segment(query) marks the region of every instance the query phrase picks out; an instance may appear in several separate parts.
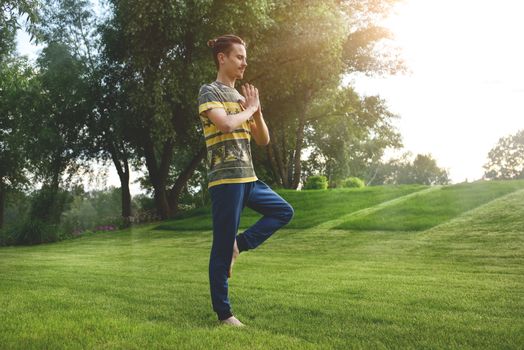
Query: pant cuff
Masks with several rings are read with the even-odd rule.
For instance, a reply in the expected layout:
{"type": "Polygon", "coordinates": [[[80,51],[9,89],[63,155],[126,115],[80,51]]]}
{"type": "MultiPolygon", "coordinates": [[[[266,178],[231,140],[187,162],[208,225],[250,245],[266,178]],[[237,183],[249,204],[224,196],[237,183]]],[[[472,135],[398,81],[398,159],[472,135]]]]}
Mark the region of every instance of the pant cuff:
{"type": "Polygon", "coordinates": [[[233,315],[229,309],[228,311],[224,312],[217,312],[218,320],[224,320],[232,316],[234,316],[233,315]]]}
{"type": "Polygon", "coordinates": [[[236,237],[237,242],[237,246],[240,252],[249,250],[249,247],[245,238],[243,234],[238,234],[236,237]]]}

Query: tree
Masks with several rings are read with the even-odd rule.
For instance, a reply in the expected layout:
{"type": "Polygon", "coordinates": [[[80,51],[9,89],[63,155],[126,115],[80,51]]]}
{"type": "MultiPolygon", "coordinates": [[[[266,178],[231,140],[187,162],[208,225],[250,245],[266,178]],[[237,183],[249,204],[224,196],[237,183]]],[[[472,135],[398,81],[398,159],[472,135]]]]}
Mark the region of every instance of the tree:
{"type": "Polygon", "coordinates": [[[438,167],[435,159],[430,154],[426,155],[417,154],[417,155],[412,165],[412,179],[406,183],[417,183],[427,185],[444,184],[448,184],[449,182],[447,171],[438,167]]]}
{"type": "Polygon", "coordinates": [[[83,122],[85,130],[80,141],[81,149],[77,161],[87,169],[84,174],[91,173],[91,169],[86,165],[92,160],[102,163],[113,162],[120,180],[121,188],[121,214],[125,223],[129,225],[129,218],[131,214],[131,196],[129,187],[130,169],[130,164],[135,154],[126,138],[126,119],[129,108],[128,97],[123,93],[118,83],[122,72],[121,68],[110,60],[102,53],[101,35],[103,26],[92,10],[90,2],[85,0],[54,0],[49,2],[42,12],[43,23],[39,28],[46,42],[59,42],[68,47],[83,68],[82,78],[87,86],[83,99],[91,101],[92,107],[83,117],[83,122]]]}
{"type": "Polygon", "coordinates": [[[42,50],[42,54],[37,59],[38,72],[32,79],[32,89],[26,92],[22,126],[23,134],[27,139],[26,152],[35,180],[43,183],[42,190],[47,192],[46,196],[49,206],[41,205],[42,212],[34,213],[45,222],[56,223],[59,219],[60,204],[54,202],[62,184],[62,174],[67,170],[72,174],[78,170],[77,160],[83,148],[83,140],[85,133],[85,117],[92,108],[92,101],[86,98],[89,88],[83,78],[83,66],[71,53],[66,46],[58,42],[51,42],[42,50]]]}
{"type": "Polygon", "coordinates": [[[13,57],[9,60],[4,60],[0,61],[0,169],[0,229],[3,225],[4,211],[7,196],[9,192],[22,190],[28,188],[29,182],[26,171],[27,168],[26,147],[25,147],[27,139],[22,132],[23,112],[27,105],[24,97],[26,92],[29,88],[31,77],[35,74],[26,60],[13,57]]]}
{"type": "Polygon", "coordinates": [[[35,25],[39,20],[37,13],[39,2],[31,0],[0,0],[0,229],[3,225],[6,199],[9,192],[17,191],[29,184],[25,170],[26,161],[24,157],[24,139],[21,135],[19,128],[21,120],[20,115],[25,105],[21,103],[23,92],[27,87],[30,77],[33,73],[27,62],[14,56],[16,45],[15,40],[17,30],[21,28],[18,21],[23,15],[27,16],[26,26],[31,36],[32,41],[35,37],[35,25]]]}
{"type": "Polygon", "coordinates": [[[6,58],[13,53],[16,47],[15,39],[17,30],[21,28],[20,24],[18,22],[23,15],[27,15],[26,28],[30,35],[30,40],[37,38],[36,30],[35,25],[39,22],[38,11],[39,4],[38,0],[0,0],[0,61],[6,58]]]}
{"type": "Polygon", "coordinates": [[[269,20],[267,15],[269,1],[252,1],[247,5],[242,1],[175,2],[159,0],[153,1],[111,1],[113,15],[102,27],[104,47],[104,54],[110,62],[122,68],[117,83],[121,92],[129,97],[125,116],[129,127],[125,136],[132,146],[140,162],[146,164],[147,174],[144,183],[148,183],[152,189],[158,214],[163,219],[174,216],[178,208],[178,199],[189,179],[205,157],[206,151],[197,115],[197,94],[201,84],[214,78],[216,74],[209,49],[206,45],[208,39],[231,31],[245,37],[254,36],[269,20]]]}
{"type": "Polygon", "coordinates": [[[305,162],[305,170],[302,176],[303,181],[308,175],[319,171],[327,176],[331,187],[336,187],[338,182],[350,176],[366,178],[372,170],[372,164],[377,164],[387,147],[398,148],[402,146],[400,135],[391,124],[391,119],[398,117],[388,111],[385,105],[385,101],[377,96],[360,97],[350,86],[343,88],[338,88],[334,91],[327,91],[323,96],[313,103],[311,114],[307,119],[309,127],[306,132],[306,142],[313,151],[305,162]]]}
{"type": "Polygon", "coordinates": [[[486,179],[524,179],[524,129],[510,135],[500,138],[496,146],[491,149],[488,154],[488,161],[484,166],[485,172],[483,177],[486,179]]]}
{"type": "MultiPolygon", "coordinates": [[[[255,162],[257,174],[271,168],[273,181],[276,185],[287,188],[297,188],[301,179],[302,165],[301,157],[302,151],[308,145],[305,135],[307,128],[315,128],[307,119],[317,117],[317,111],[313,111],[315,102],[327,91],[335,92],[341,81],[343,75],[359,70],[381,72],[396,72],[403,66],[397,58],[389,59],[377,51],[374,43],[389,36],[387,31],[373,24],[377,19],[386,14],[389,6],[396,1],[375,1],[364,4],[352,1],[307,1],[307,7],[302,1],[287,1],[276,2],[271,13],[274,22],[256,38],[247,54],[251,56],[251,68],[246,71],[246,80],[253,82],[259,87],[265,119],[269,128],[271,142],[264,149],[266,159],[262,162],[255,162]]],[[[323,114],[331,115],[333,111],[329,105],[323,114]]],[[[254,157],[260,160],[259,150],[254,150],[254,157]]]]}
{"type": "Polygon", "coordinates": [[[412,162],[412,153],[408,151],[398,158],[391,159],[385,163],[380,162],[376,166],[372,178],[367,180],[367,185],[398,184],[422,184],[426,185],[449,184],[448,170],[439,168],[435,160],[430,154],[424,155],[418,153],[412,162]]]}

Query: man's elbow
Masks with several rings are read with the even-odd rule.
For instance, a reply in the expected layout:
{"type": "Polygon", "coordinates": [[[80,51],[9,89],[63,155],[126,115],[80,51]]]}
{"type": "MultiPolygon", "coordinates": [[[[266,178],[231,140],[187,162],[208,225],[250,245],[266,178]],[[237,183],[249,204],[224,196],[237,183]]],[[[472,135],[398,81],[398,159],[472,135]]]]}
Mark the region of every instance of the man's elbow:
{"type": "Polygon", "coordinates": [[[270,140],[269,137],[266,142],[258,142],[257,140],[257,145],[262,146],[267,146],[269,144],[270,140]]]}

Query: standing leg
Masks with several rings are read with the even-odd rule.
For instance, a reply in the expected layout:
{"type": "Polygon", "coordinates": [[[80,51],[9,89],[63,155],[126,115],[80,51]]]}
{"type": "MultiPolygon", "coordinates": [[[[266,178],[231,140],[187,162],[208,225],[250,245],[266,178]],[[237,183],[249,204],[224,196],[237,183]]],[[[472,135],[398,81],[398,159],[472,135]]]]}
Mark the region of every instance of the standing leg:
{"type": "Polygon", "coordinates": [[[275,192],[266,184],[260,180],[256,180],[247,201],[246,206],[264,215],[261,219],[260,219],[252,226],[242,233],[237,236],[237,243],[240,252],[256,248],[273,234],[277,230],[288,223],[292,218],[294,214],[294,209],[290,204],[275,192]]]}
{"type": "Polygon", "coordinates": [[[212,202],[213,230],[213,241],[210,256],[209,269],[210,289],[213,309],[217,314],[219,320],[223,320],[232,316],[231,307],[228,296],[228,285],[227,274],[232,259],[233,247],[239,224],[244,201],[245,185],[241,183],[239,184],[234,183],[230,184],[222,184],[210,187],[209,190],[212,202]]]}

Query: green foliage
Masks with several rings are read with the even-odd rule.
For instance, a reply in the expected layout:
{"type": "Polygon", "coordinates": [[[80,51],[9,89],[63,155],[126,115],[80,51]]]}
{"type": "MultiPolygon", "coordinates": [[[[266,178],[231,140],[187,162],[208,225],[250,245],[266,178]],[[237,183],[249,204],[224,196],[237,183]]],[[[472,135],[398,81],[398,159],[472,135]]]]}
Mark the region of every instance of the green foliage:
{"type": "MultiPolygon", "coordinates": [[[[121,215],[121,188],[111,187],[104,190],[92,191],[88,193],[74,195],[66,211],[62,214],[60,224],[60,230],[69,233],[77,233],[103,226],[113,226],[121,228],[124,227],[124,219],[121,215]]],[[[142,205],[146,205],[149,210],[152,204],[150,199],[146,196],[140,195],[132,200],[132,210],[137,211],[142,209],[142,205]]]]}
{"type": "MultiPolygon", "coordinates": [[[[44,221],[48,223],[53,215],[59,215],[59,224],[54,224],[56,233],[59,240],[77,237],[97,228],[104,230],[109,227],[113,229],[125,227],[124,219],[121,215],[121,189],[113,187],[85,193],[82,188],[68,191],[60,191],[56,196],[49,188],[45,188],[31,195],[25,195],[21,192],[12,192],[8,194],[7,216],[6,225],[0,233],[0,245],[20,244],[14,239],[13,234],[19,235],[20,230],[13,227],[20,226],[19,222],[44,221]],[[62,209],[57,211],[56,204],[57,199],[61,203],[62,209]],[[51,207],[46,209],[46,205],[51,207]]],[[[139,215],[142,211],[149,211],[154,208],[153,200],[145,195],[133,197],[132,204],[132,211],[139,215]]]]}
{"type": "Polygon", "coordinates": [[[412,169],[412,178],[408,181],[400,183],[417,183],[429,185],[440,184],[448,184],[450,180],[449,179],[447,170],[440,168],[437,164],[435,159],[430,154],[426,155],[417,154],[417,155],[413,162],[412,169]]]}
{"type": "Polygon", "coordinates": [[[56,225],[52,225],[38,219],[27,219],[4,230],[4,244],[30,245],[44,243],[54,242],[59,240],[58,230],[56,225]]]}
{"type": "Polygon", "coordinates": [[[26,18],[25,26],[31,37],[30,39],[33,40],[36,34],[35,25],[39,20],[38,16],[39,0],[0,0],[0,64],[3,59],[14,52],[16,47],[15,41],[17,30],[21,29],[22,18],[26,18]]]}
{"type": "MultiPolygon", "coordinates": [[[[29,170],[34,177],[34,181],[43,183],[42,189],[34,192],[28,216],[51,224],[58,224],[68,197],[60,187],[62,177],[66,170],[73,174],[78,168],[78,158],[81,151],[87,113],[91,108],[87,85],[82,78],[82,63],[75,59],[67,47],[59,42],[53,42],[46,46],[37,60],[38,70],[28,78],[20,92],[18,104],[23,107],[17,115],[18,125],[15,135],[23,147],[24,162],[19,165],[19,171],[29,170]]],[[[19,181],[14,183],[19,185],[19,181]]]]}
{"type": "Polygon", "coordinates": [[[26,103],[26,90],[29,89],[31,76],[33,75],[33,71],[29,63],[25,58],[11,58],[13,59],[0,60],[0,175],[0,191],[4,189],[14,190],[18,190],[29,187],[29,182],[27,174],[24,170],[28,168],[27,151],[28,135],[21,132],[24,126],[24,113],[28,107],[26,103]]]}
{"type": "Polygon", "coordinates": [[[100,222],[97,212],[90,201],[85,199],[81,196],[75,196],[70,206],[70,209],[62,214],[61,223],[61,227],[63,231],[68,233],[82,231],[95,227],[96,224],[100,222]]]}
{"type": "Polygon", "coordinates": [[[370,171],[367,175],[366,179],[367,184],[379,185],[384,184],[412,184],[414,183],[428,185],[445,185],[451,183],[448,174],[448,170],[439,167],[431,154],[425,155],[418,154],[412,162],[410,159],[412,155],[409,151],[403,154],[399,159],[391,159],[385,163],[378,162],[370,171]]]}
{"type": "Polygon", "coordinates": [[[144,211],[150,211],[155,209],[155,205],[154,200],[155,199],[150,196],[143,194],[137,194],[137,195],[133,197],[133,202],[136,204],[134,205],[144,211]]]}
{"type": "Polygon", "coordinates": [[[34,193],[31,199],[31,204],[29,212],[29,217],[33,219],[40,220],[51,224],[55,224],[59,223],[61,215],[66,205],[69,196],[67,192],[62,190],[57,190],[45,184],[42,188],[34,193]]]}
{"type": "MultiPolygon", "coordinates": [[[[278,161],[265,159],[265,168],[273,168],[273,175],[281,177],[277,182],[288,188],[297,183],[296,174],[303,180],[308,176],[319,172],[325,174],[331,181],[344,178],[352,174],[359,176],[369,162],[379,160],[385,147],[399,145],[399,136],[390,123],[391,113],[386,110],[385,102],[374,96],[362,99],[350,88],[340,89],[341,78],[345,73],[380,71],[385,72],[399,68],[402,64],[385,59],[385,55],[378,55],[375,43],[388,36],[387,31],[373,22],[388,11],[391,1],[379,1],[364,6],[356,2],[323,1],[317,0],[305,3],[294,1],[278,1],[272,12],[274,24],[262,32],[256,42],[256,48],[248,52],[251,62],[246,72],[246,81],[254,80],[259,89],[264,113],[271,126],[271,147],[278,161]],[[304,176],[294,172],[301,148],[311,147],[317,150],[312,156],[325,157],[328,163],[325,169],[311,164],[306,164],[304,176]],[[286,173],[292,176],[281,176],[286,173]]],[[[263,160],[265,151],[255,149],[253,153],[260,153],[263,160]]]]}
{"type": "Polygon", "coordinates": [[[349,177],[345,179],[344,179],[341,184],[343,188],[344,187],[350,188],[354,187],[358,188],[365,187],[365,184],[363,180],[357,177],[349,177]]]}
{"type": "Polygon", "coordinates": [[[307,160],[303,162],[303,177],[319,172],[324,173],[330,180],[332,188],[341,180],[351,175],[365,178],[366,172],[371,165],[379,162],[386,148],[398,148],[402,146],[401,136],[391,122],[399,117],[386,109],[386,100],[373,96],[361,98],[351,87],[341,88],[336,87],[322,92],[313,101],[307,120],[310,126],[306,133],[306,141],[312,150],[307,160]]]}
{"type": "Polygon", "coordinates": [[[306,182],[303,187],[304,190],[315,189],[327,189],[328,187],[327,177],[323,175],[313,175],[308,177],[306,182]]]}
{"type": "Polygon", "coordinates": [[[11,234],[11,229],[8,229],[5,227],[1,228],[0,229],[0,246],[14,245],[15,243],[15,241],[12,235],[11,234]]]}
{"type": "Polygon", "coordinates": [[[489,151],[488,156],[488,162],[484,166],[485,171],[484,178],[487,179],[497,179],[501,180],[508,179],[524,179],[524,129],[514,134],[500,138],[496,146],[489,151]]]}

